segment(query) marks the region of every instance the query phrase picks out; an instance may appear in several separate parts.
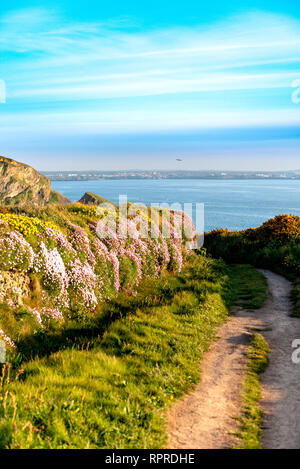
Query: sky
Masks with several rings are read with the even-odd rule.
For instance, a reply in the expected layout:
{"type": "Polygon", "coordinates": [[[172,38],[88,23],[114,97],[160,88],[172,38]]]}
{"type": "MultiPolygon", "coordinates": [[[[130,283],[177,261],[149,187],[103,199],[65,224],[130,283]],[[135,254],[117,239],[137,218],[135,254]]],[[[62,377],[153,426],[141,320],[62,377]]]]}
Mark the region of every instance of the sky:
{"type": "Polygon", "coordinates": [[[300,6],[298,0],[232,1],[217,1],[212,2],[172,0],[100,2],[96,0],[16,1],[0,5],[0,154],[25,162],[40,170],[195,169],[279,170],[300,169],[300,6]]]}

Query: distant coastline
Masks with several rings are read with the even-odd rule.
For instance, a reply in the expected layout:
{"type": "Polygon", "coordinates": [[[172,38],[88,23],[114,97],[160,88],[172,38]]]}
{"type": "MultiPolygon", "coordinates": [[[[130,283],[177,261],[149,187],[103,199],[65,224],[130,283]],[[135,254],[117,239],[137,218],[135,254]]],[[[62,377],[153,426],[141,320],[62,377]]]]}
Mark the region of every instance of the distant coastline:
{"type": "Polygon", "coordinates": [[[86,171],[47,171],[41,172],[52,181],[76,181],[93,180],[136,179],[217,179],[241,179],[255,179],[259,180],[266,179],[300,179],[300,170],[282,171],[233,171],[197,170],[141,170],[100,171],[96,170],[90,170],[86,171]]]}

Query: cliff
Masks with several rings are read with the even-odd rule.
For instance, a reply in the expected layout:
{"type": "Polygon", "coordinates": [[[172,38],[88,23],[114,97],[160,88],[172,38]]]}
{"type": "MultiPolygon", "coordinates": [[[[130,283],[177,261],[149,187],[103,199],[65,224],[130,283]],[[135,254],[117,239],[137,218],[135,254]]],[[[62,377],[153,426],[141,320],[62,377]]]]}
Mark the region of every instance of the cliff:
{"type": "Polygon", "coordinates": [[[31,167],[27,165],[5,157],[0,156],[0,205],[6,205],[10,206],[30,204],[30,205],[41,206],[46,205],[49,203],[58,203],[62,204],[71,203],[68,199],[51,189],[51,184],[50,180],[31,167]]]}

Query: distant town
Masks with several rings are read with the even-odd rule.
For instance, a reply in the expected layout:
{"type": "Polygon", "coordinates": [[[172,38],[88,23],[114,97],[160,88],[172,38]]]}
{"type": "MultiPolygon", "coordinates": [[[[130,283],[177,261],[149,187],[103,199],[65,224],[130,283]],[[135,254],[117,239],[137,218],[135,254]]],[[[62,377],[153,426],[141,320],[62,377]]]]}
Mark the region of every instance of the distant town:
{"type": "Polygon", "coordinates": [[[44,172],[42,173],[52,181],[77,181],[107,179],[113,180],[114,179],[300,179],[300,170],[284,171],[264,171],[260,172],[256,171],[227,171],[205,170],[173,170],[131,170],[109,171],[102,171],[90,170],[88,171],[54,171],[44,172]]]}

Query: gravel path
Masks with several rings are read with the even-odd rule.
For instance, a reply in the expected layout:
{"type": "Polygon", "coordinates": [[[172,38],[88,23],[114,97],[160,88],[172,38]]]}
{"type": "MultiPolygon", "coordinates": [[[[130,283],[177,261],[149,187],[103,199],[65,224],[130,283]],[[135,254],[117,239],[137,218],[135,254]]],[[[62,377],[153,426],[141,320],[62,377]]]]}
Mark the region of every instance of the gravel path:
{"type": "Polygon", "coordinates": [[[292,358],[293,349],[292,342],[296,339],[300,339],[300,319],[291,317],[292,305],[290,299],[291,284],[285,279],[269,271],[260,270],[268,279],[270,296],[263,309],[263,317],[265,315],[266,327],[270,329],[263,333],[271,348],[270,365],[262,376],[262,398],[261,405],[264,411],[264,430],[262,443],[264,448],[300,448],[300,364],[293,363],[292,358]]]}

